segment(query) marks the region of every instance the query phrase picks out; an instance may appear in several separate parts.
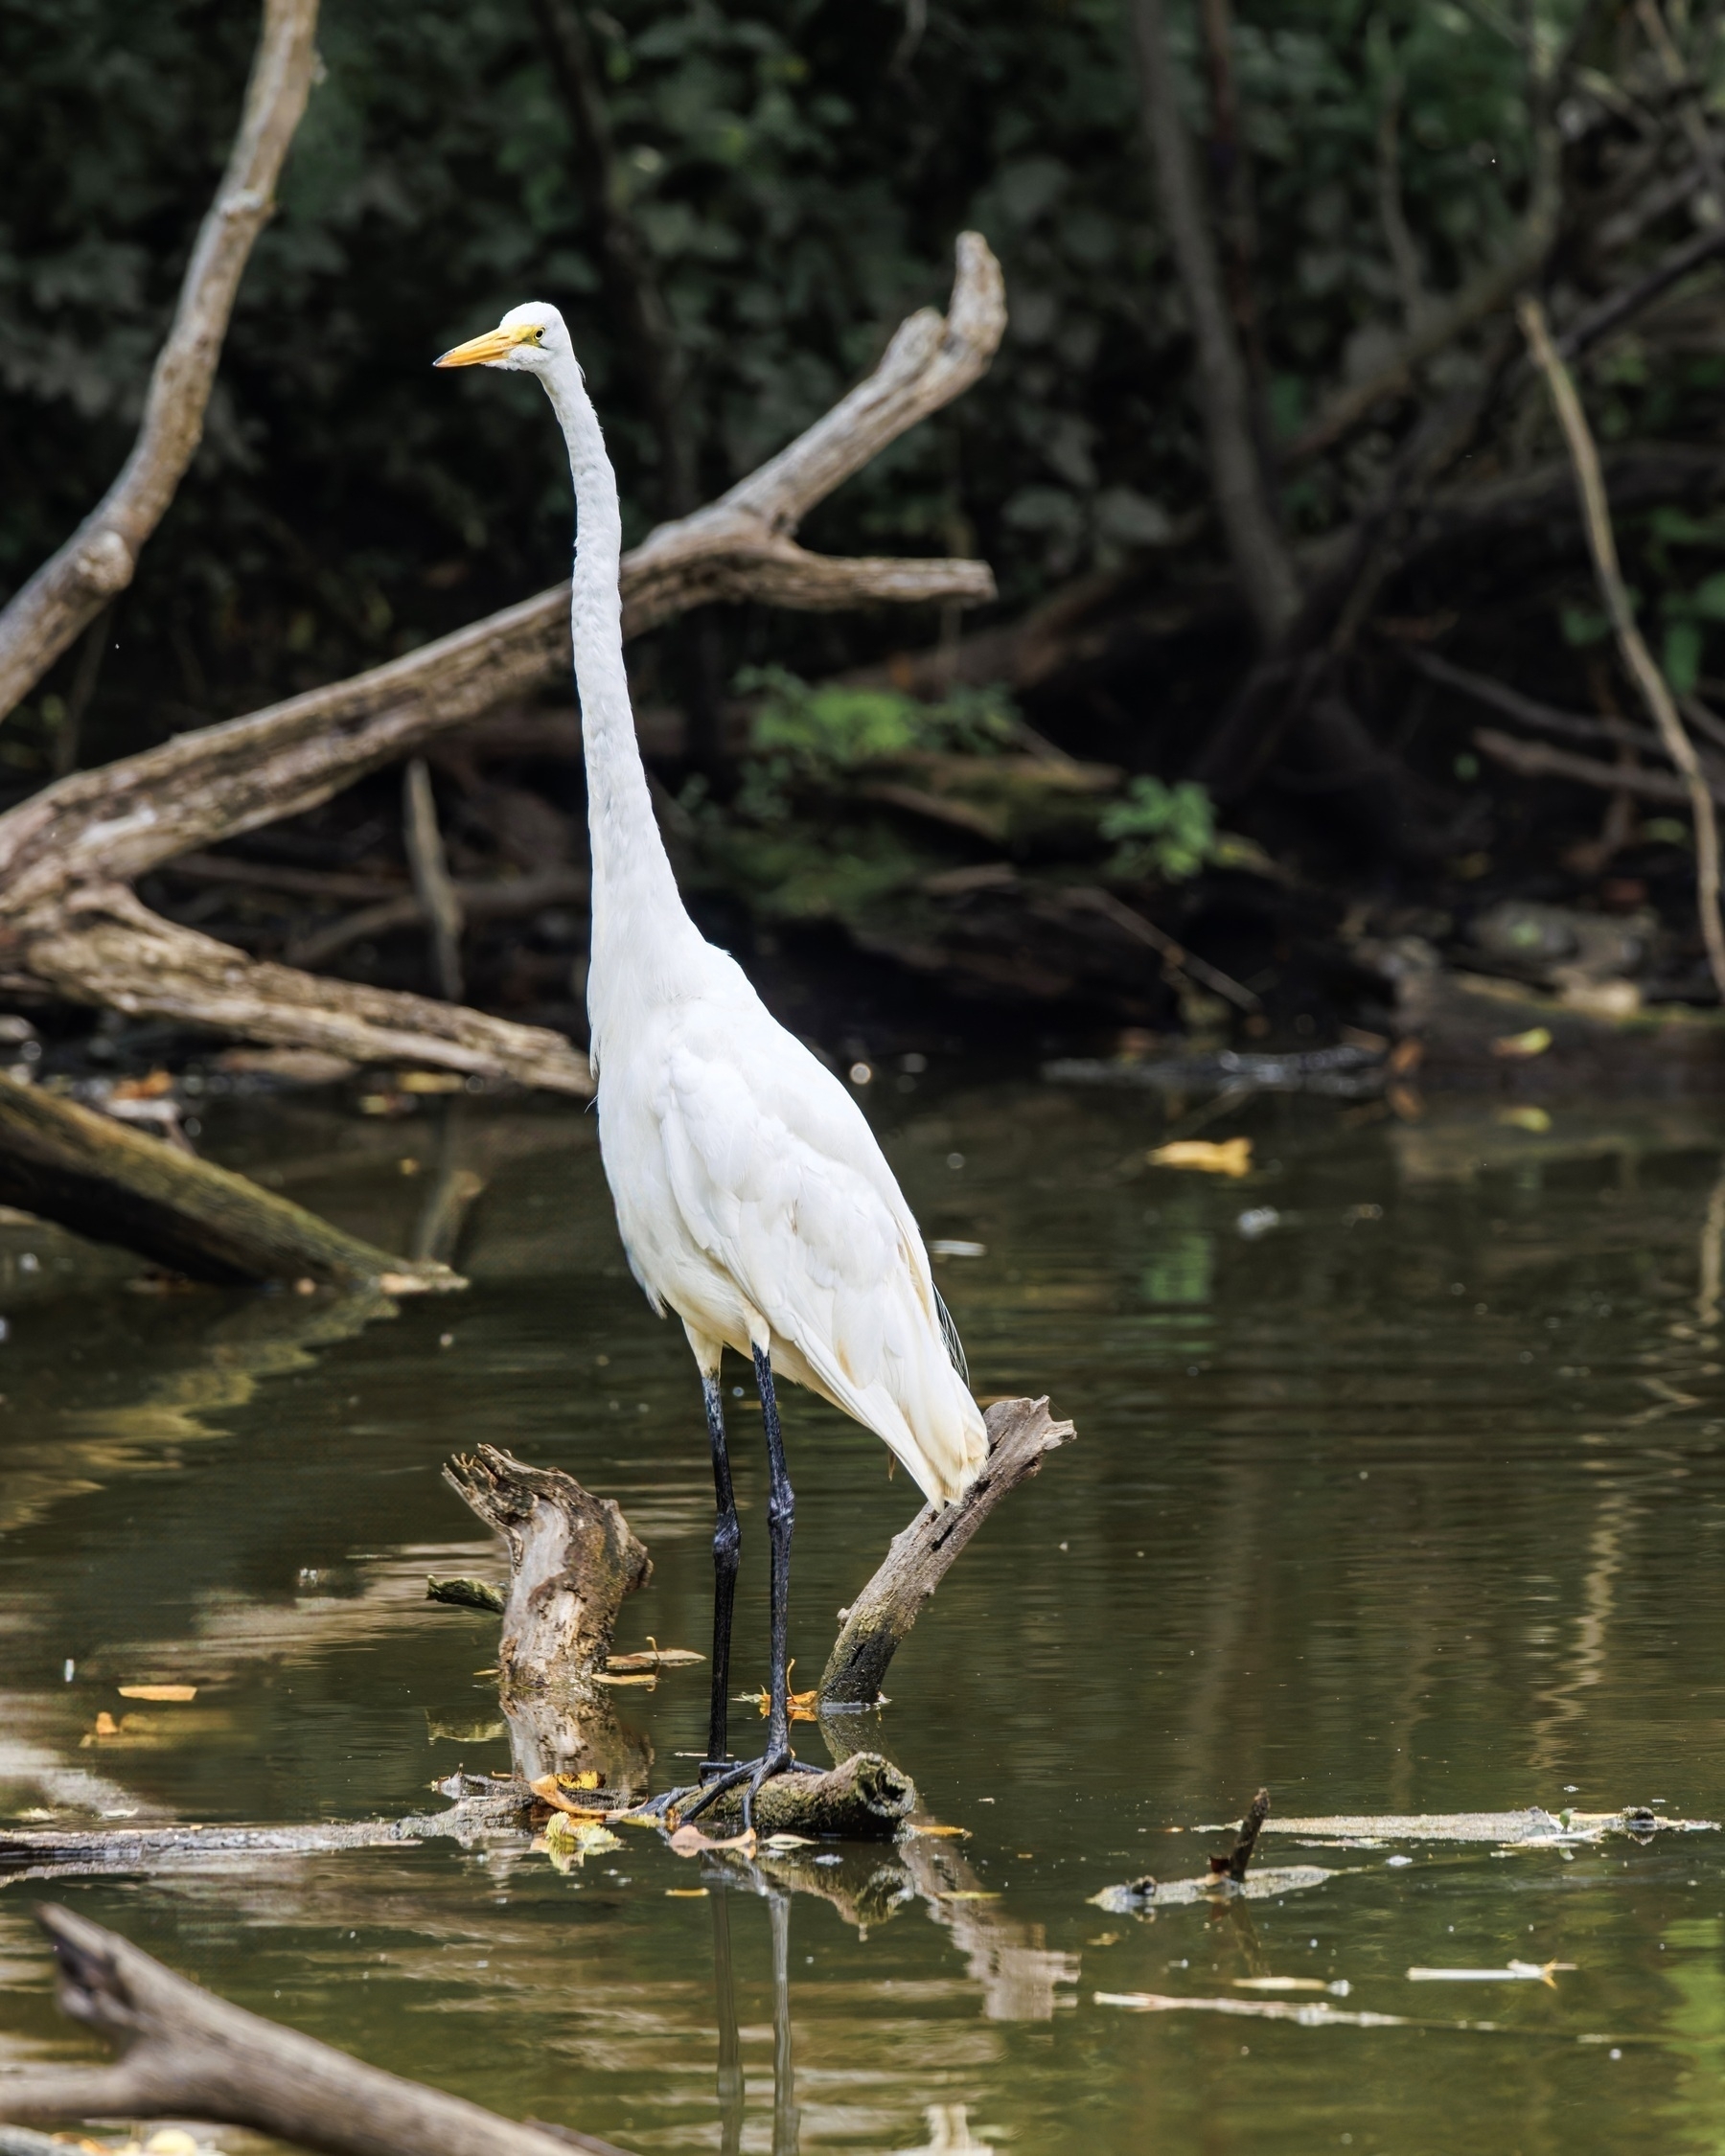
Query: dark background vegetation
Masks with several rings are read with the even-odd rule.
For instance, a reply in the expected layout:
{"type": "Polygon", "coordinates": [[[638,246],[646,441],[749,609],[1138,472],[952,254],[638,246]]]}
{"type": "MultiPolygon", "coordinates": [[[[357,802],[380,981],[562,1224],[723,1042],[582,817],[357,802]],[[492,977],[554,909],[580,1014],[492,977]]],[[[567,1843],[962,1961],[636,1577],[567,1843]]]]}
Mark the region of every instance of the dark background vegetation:
{"type": "MultiPolygon", "coordinates": [[[[615,139],[618,182],[669,310],[697,500],[721,490],[832,403],[911,307],[943,299],[955,232],[979,227],[1005,264],[1012,326],[985,382],[894,447],[811,519],[809,542],[835,551],[979,553],[997,569],[1004,619],[1088,575],[1138,568],[1139,605],[1228,572],[1193,401],[1186,309],[1154,206],[1127,11],[1119,0],[734,0],[729,6],[621,0],[583,11],[615,139]]],[[[567,477],[533,385],[433,376],[429,359],[529,295],[564,310],[614,447],[632,539],[678,503],[636,351],[610,290],[539,0],[328,0],[319,40],[326,67],[239,298],[202,451],[123,601],[80,747],[86,764],[375,663],[557,579],[568,559],[567,477]]],[[[257,23],[231,0],[16,0],[0,16],[0,136],[11,149],[0,216],[0,591],[14,587],[74,525],[123,459],[188,248],[228,148],[257,23]]],[[[1525,34],[1553,43],[1574,11],[1456,0],[1242,0],[1232,36],[1253,212],[1267,453],[1505,242],[1527,205],[1531,149],[1525,34]],[[1398,262],[1389,188],[1408,228],[1398,262]]],[[[1389,610],[1458,612],[1471,651],[1556,701],[1598,705],[1599,625],[1575,524],[1472,555],[1381,601],[1389,610]]],[[[1176,778],[1203,744],[1250,654],[1250,630],[1227,609],[1199,635],[1137,646],[1081,696],[1035,703],[1035,723],[1075,752],[1176,778]]],[[[1574,204],[1627,200],[1622,176],[1639,155],[1653,187],[1689,154],[1654,96],[1633,10],[1603,7],[1560,116],[1573,242],[1559,242],[1545,277],[1559,320],[1603,287],[1574,204]]],[[[642,698],[689,707],[728,692],[741,665],[772,660],[814,679],[941,636],[936,618],[790,616],[745,608],[696,616],[635,651],[642,698]]],[[[1417,766],[1432,808],[1476,864],[1500,831],[1503,872],[1546,896],[1575,895],[1552,862],[1600,808],[1584,794],[1513,805],[1452,724],[1400,740],[1408,677],[1368,655],[1367,719],[1417,766]]],[[[1718,443],[1725,348],[1711,271],[1670,310],[1596,354],[1585,387],[1601,440],[1718,443]]],[[[1718,529],[1632,517],[1622,534],[1649,624],[1694,681],[1723,671],[1718,529]]],[[[1393,404],[1277,489],[1283,529],[1298,549],[1345,525],[1383,479],[1411,421],[1393,404]]],[[[1559,453],[1538,383],[1499,398],[1460,476],[1489,484],[1559,453]]],[[[40,783],[78,656],[69,654],[0,736],[6,791],[40,783]]],[[[1198,23],[1174,11],[1191,126],[1214,188],[1227,188],[1233,152],[1214,139],[1198,23]]],[[[1503,364],[1504,315],[1441,352],[1423,377],[1430,397],[1503,364]]],[[[1385,873],[1359,815],[1335,817],[1312,860],[1331,882],[1385,873]]],[[[1235,819],[1283,848],[1325,807],[1281,801],[1235,819]]],[[[1680,896],[1690,871],[1668,820],[1639,867],[1680,896]]],[[[1657,249],[1695,228],[1693,197],[1643,218],[1638,243],[1657,249]]],[[[1670,19],[1692,55],[1714,50],[1705,8],[1677,5],[1670,19]]]]}

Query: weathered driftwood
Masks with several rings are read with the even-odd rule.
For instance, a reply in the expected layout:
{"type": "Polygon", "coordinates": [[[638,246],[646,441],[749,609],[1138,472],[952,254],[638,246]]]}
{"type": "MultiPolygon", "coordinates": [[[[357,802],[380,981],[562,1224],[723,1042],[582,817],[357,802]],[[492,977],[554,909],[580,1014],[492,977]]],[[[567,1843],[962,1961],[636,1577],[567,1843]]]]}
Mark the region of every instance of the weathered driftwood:
{"type": "Polygon", "coordinates": [[[238,135],[213,205],[203,220],[184,277],[172,327],[154,365],[138,436],[125,466],[102,501],[0,612],[0,715],[10,712],[81,631],[132,581],[139,554],[164,515],[201,439],[204,416],[237,290],[253,243],[274,211],[274,187],[307,102],[314,69],[317,0],[267,0],[238,135]]]}
{"type": "Polygon", "coordinates": [[[1642,1805],[1612,1812],[1551,1811],[1535,1805],[1521,1811],[1438,1813],[1420,1815],[1343,1815],[1269,1819],[1265,1831],[1303,1842],[1373,1846],[1395,1840],[1534,1847],[1595,1842],[1622,1835],[1644,1840],[1665,1833],[1720,1832],[1720,1823],[1663,1815],[1642,1805]]]}
{"type": "Polygon", "coordinates": [[[458,1288],[464,1282],[444,1264],[394,1257],[240,1176],[46,1090],[0,1075],[0,1200],[100,1241],[118,1244],[194,1278],[223,1282],[304,1278],[335,1283],[376,1282],[394,1294],[458,1288]]]}
{"type": "Polygon", "coordinates": [[[1052,1419],[1045,1398],[997,1401],[985,1411],[992,1448],[983,1470],[962,1502],[940,1510],[929,1505],[892,1542],[887,1556],[847,1613],[817,1689],[821,1709],[871,1707],[878,1699],[887,1665],[926,1602],[981,1523],[1012,1489],[1040,1471],[1045,1456],[1074,1437],[1074,1425],[1052,1419]]]}
{"type": "MultiPolygon", "coordinates": [[[[362,1062],[410,1059],[583,1094],[592,1089],[586,1061],[557,1035],[450,1006],[267,965],[150,914],[126,886],[176,857],[310,809],[369,771],[417,751],[430,737],[566,675],[571,662],[566,584],[365,674],[55,783],[0,818],[0,981],[132,1013],[175,1019],[275,1044],[325,1049],[362,1062]]],[[[791,537],[809,511],[899,435],[962,392],[987,368],[1005,324],[1000,268],[979,235],[964,234],[949,314],[924,310],[903,324],[872,375],[777,456],[707,507],[657,529],[622,562],[625,632],[633,634],[711,600],[753,600],[814,610],[925,600],[978,603],[994,595],[987,564],[974,562],[835,560],[803,551],[791,537]]]]}
{"type": "Polygon", "coordinates": [[[560,2156],[572,2144],[601,2156],[620,2156],[612,2145],[564,2129],[556,2136],[503,2118],[468,2101],[367,2065],[309,2036],[264,2020],[210,1994],[107,1930],[53,1904],[35,1911],[58,1958],[61,2009],[119,2046],[123,2056],[109,2067],[38,2070],[0,2079],[0,2109],[12,2122],[186,2117],[242,2126],[333,2156],[560,2156]]]}
{"type": "Polygon", "coordinates": [[[597,1774],[607,1791],[645,1796],[653,1755],[645,1738],[623,1728],[599,1676],[604,1670],[622,1601],[651,1577],[651,1562],[614,1501],[594,1498],[564,1471],[534,1468],[492,1446],[446,1466],[445,1479],[469,1506],[504,1539],[510,1561],[498,1655],[499,1702],[509,1725],[517,1775],[529,1783],[548,1774],[597,1774]]]}

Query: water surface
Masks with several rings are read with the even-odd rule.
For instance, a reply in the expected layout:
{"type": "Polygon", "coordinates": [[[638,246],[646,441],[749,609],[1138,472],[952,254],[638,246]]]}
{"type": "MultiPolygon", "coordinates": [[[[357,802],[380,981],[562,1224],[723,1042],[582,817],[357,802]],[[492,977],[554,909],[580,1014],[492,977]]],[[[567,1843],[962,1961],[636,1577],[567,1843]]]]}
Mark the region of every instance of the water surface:
{"type": "MultiPolygon", "coordinates": [[[[644,1833],[566,1876],[518,1845],[367,1851],[176,1876],[58,1883],[60,1897],[238,2001],[506,2112],[569,2122],[634,2149],[1219,2151],[1712,2151],[1725,2145],[1725,1836],[1506,1856],[1485,1849],[1346,1850],[1326,1885],[1279,1901],[1109,1916],[1088,1897],[1126,1877],[1191,1875],[1261,1781],[1283,1813],[1663,1803],[1673,1814],[1725,1814],[1725,1409],[1718,1333],[1725,1122],[1697,1108],[1555,1109],[1544,1132],[1440,1102],[1414,1125],[1317,1104],[1264,1104],[1212,1133],[1251,1132],[1257,1166],[1245,1181],[1149,1167],[1162,1111],[1132,1095],[979,1081],[963,1067],[876,1083],[869,1108],[930,1236],[983,1248],[939,1265],[981,1395],[1046,1391],[1080,1435],[988,1523],[901,1651],[874,1733],[963,1840],[706,1875],[644,1833]],[[1235,1980],[1271,1974],[1346,1982],[1344,2006],[1430,2026],[1324,2028],[1099,2004],[1098,1993],[1264,1999],[1235,1980]],[[1411,1964],[1498,1965],[1573,1961],[1551,1986],[1411,1984],[1411,1964]]],[[[679,1330],[653,1319],[622,1264],[588,1115],[461,1100],[395,1122],[327,1108],[230,1109],[205,1119],[211,1148],[394,1248],[430,1247],[460,1226],[468,1295],[376,1315],[323,1296],[142,1292],[133,1266],[33,1226],[0,1227],[0,1619],[8,1644],[0,1810],[286,1822],[420,1811],[437,1775],[508,1760],[490,1680],[495,1620],[424,1604],[426,1571],[494,1570],[489,1542],[439,1479],[448,1454],[489,1439],[617,1499],[654,1556],[653,1583],[626,1606],[619,1642],[707,1645],[710,1490],[696,1380],[679,1330]],[[196,1682],[196,1703],[137,1708],[118,1686],[196,1682]]],[[[786,1396],[798,1510],[792,1644],[811,1683],[845,1605],[915,1503],[877,1443],[804,1395],[786,1396]]],[[[27,1883],[0,1894],[7,2062],[95,2053],[57,2013],[27,1883]]],[[[736,1688],[765,1678],[765,1476],[751,1386],[727,1365],[745,1536],[736,1688]]],[[[702,1739],[702,1671],[621,1696],[665,1783],[702,1739]]]]}

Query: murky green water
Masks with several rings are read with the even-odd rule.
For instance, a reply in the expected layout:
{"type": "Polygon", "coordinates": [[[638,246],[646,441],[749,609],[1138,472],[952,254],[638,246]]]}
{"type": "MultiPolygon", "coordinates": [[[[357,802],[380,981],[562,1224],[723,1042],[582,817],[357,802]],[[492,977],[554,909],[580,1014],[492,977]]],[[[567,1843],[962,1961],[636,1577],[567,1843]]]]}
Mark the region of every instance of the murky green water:
{"type": "MultiPolygon", "coordinates": [[[[1440,1104],[1411,1127],[1303,1103],[1254,1112],[1258,1170],[1245,1182],[1146,1167],[1158,1112],[1137,1099],[932,1074],[910,1092],[874,1089],[882,1133],[930,1235],[986,1246],[940,1268],[982,1394],[1046,1390],[1081,1434],[972,1545],[893,1667],[878,1737],[966,1840],[804,1867],[797,1891],[740,1867],[714,1888],[648,1834],[564,1877],[541,1857],[430,1845],[151,1879],[65,1881],[55,1892],[230,1997],[504,2111],[574,2123],[634,2149],[1122,2150],[1599,2151],[1725,2148],[1725,1835],[1559,1853],[1359,1849],[1325,1858],[1342,1875],[1287,1900],[1110,1917],[1087,1897],[1134,1874],[1189,1875],[1261,1780],[1284,1813],[1651,1802],[1690,1815],[1725,1815],[1725,1405],[1717,1327],[1725,1121],[1690,1108],[1557,1112],[1544,1134],[1440,1104]],[[1098,1992],[1265,1999],[1234,1980],[1269,1974],[1347,1981],[1345,2007],[1433,2026],[1321,2028],[1098,2004],[1098,1992]],[[1573,1961],[1549,1986],[1412,1984],[1410,1964],[1498,1965],[1573,1961]],[[726,2017],[736,2026],[741,2092],[720,2072],[726,2017]]],[[[189,1818],[285,1822],[421,1810],[434,1776],[507,1760],[489,1680],[495,1622],[423,1603],[426,1571],[493,1569],[485,1540],[438,1477],[448,1453],[488,1438],[618,1499],[655,1558],[653,1584],[626,1607],[620,1643],[707,1644],[710,1492],[695,1377],[678,1331],[654,1321],[621,1266],[589,1117],[466,1102],[396,1124],[302,1109],[211,1121],[215,1149],[389,1244],[433,1240],[470,1177],[483,1180],[459,1252],[472,1292],[359,1328],[322,1297],[138,1294],[127,1267],[30,1227],[0,1228],[0,1622],[5,1628],[4,1809],[158,1807],[189,1818]],[[133,1707],[117,1686],[195,1681],[195,1704],[133,1707]]],[[[787,1422],[799,1502],[793,1638],[803,1681],[914,1496],[866,1435],[797,1394],[787,1422]]],[[[27,1884],[0,1893],[8,2061],[92,2051],[56,2013],[27,1884]]],[[[737,1413],[746,1545],[737,1688],[765,1676],[764,1465],[737,1413]]],[[[668,1779],[703,1732],[700,1669],[620,1697],[668,1779]]]]}

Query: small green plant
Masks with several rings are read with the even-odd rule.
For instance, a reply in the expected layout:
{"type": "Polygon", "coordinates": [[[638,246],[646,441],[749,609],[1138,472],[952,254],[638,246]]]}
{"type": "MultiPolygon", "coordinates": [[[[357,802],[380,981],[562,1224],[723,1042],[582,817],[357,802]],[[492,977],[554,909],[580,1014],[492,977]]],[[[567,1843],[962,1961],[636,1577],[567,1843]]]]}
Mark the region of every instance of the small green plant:
{"type": "Polygon", "coordinates": [[[1188,780],[1170,786],[1153,776],[1141,775],[1132,778],[1125,797],[1107,808],[1099,821],[1102,837],[1119,842],[1107,872],[1121,878],[1158,877],[1171,882],[1192,878],[1215,857],[1218,837],[1212,802],[1203,786],[1188,780]]]}

